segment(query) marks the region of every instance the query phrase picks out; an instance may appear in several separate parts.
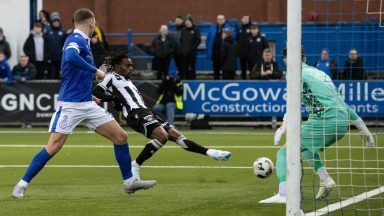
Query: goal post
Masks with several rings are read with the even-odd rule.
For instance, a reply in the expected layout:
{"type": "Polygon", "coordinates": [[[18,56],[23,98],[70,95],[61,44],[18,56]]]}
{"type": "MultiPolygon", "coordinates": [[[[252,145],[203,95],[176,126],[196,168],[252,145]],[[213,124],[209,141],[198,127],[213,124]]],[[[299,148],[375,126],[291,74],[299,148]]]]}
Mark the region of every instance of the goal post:
{"type": "Polygon", "coordinates": [[[301,198],[300,185],[301,175],[300,152],[300,135],[301,113],[301,63],[302,65],[301,56],[301,34],[302,0],[288,0],[287,3],[287,78],[286,76],[287,84],[287,121],[288,125],[287,130],[287,141],[286,145],[287,151],[287,192],[286,215],[289,216],[300,215],[301,208],[300,207],[301,198]]]}

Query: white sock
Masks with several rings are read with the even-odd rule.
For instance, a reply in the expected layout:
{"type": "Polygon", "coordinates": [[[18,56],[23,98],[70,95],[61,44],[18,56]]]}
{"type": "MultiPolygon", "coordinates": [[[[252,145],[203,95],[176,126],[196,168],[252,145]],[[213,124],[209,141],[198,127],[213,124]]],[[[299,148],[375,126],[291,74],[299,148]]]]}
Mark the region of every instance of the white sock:
{"type": "Polygon", "coordinates": [[[325,167],[323,166],[320,168],[319,168],[317,172],[319,176],[321,182],[326,182],[328,181],[330,177],[325,167]]]}
{"type": "Polygon", "coordinates": [[[29,183],[25,181],[22,179],[17,183],[17,186],[23,187],[27,187],[29,183]]]}
{"type": "Polygon", "coordinates": [[[132,177],[129,178],[124,180],[124,184],[127,185],[131,184],[135,179],[132,177]]]}
{"type": "Polygon", "coordinates": [[[131,165],[137,168],[140,168],[140,166],[136,161],[135,159],[134,162],[133,160],[131,165]]]}
{"type": "Polygon", "coordinates": [[[279,183],[279,194],[282,196],[286,196],[286,181],[282,181],[284,182],[279,183]]]}

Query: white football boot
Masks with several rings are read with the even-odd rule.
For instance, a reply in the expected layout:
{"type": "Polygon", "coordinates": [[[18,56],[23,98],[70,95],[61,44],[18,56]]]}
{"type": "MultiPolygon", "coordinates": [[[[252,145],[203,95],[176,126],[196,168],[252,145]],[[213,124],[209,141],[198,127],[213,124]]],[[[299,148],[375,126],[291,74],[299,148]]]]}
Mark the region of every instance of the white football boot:
{"type": "Polygon", "coordinates": [[[326,199],[334,188],[336,187],[336,184],[334,180],[330,177],[327,182],[320,182],[320,187],[318,192],[316,196],[316,199],[326,199]]]}
{"type": "Polygon", "coordinates": [[[207,156],[208,156],[216,160],[226,161],[230,160],[230,159],[232,155],[232,153],[228,151],[217,150],[215,149],[209,149],[207,152],[207,156]]]}
{"type": "Polygon", "coordinates": [[[125,192],[129,194],[134,193],[135,193],[135,191],[144,189],[145,190],[150,188],[156,185],[157,182],[154,180],[150,180],[144,181],[136,179],[134,179],[134,180],[128,183],[124,183],[124,188],[125,192]]]}
{"type": "Polygon", "coordinates": [[[271,197],[264,200],[259,201],[260,204],[286,204],[286,196],[283,196],[278,193],[278,194],[275,195],[271,197]]]}
{"type": "Polygon", "coordinates": [[[13,190],[12,192],[12,196],[15,198],[21,198],[19,199],[23,198],[26,190],[26,188],[27,187],[23,186],[16,185],[13,190]]]}

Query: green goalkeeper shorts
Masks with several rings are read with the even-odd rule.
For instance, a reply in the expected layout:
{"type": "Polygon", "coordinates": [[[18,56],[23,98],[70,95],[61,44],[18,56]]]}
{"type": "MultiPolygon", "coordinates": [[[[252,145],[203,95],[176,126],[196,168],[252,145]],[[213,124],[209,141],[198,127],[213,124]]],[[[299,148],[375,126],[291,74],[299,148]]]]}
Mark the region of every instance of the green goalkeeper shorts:
{"type": "Polygon", "coordinates": [[[316,153],[323,150],[325,148],[330,146],[340,139],[344,137],[345,134],[348,130],[348,118],[341,118],[343,119],[338,118],[338,119],[314,120],[309,120],[302,124],[301,129],[301,147],[302,151],[306,149],[313,153],[316,153]]]}

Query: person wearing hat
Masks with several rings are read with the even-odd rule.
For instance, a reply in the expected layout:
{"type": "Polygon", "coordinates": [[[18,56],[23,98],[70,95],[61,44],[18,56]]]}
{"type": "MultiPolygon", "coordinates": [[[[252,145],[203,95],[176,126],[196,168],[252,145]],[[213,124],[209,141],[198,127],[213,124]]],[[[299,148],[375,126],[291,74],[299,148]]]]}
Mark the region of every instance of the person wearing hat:
{"type": "Polygon", "coordinates": [[[153,108],[154,113],[160,116],[165,116],[166,121],[173,125],[175,117],[176,110],[182,110],[183,108],[182,93],[183,95],[183,84],[177,75],[176,71],[171,70],[166,78],[162,82],[158,88],[158,92],[160,95],[156,103],[153,108]]]}
{"type": "Polygon", "coordinates": [[[179,72],[180,79],[195,80],[196,78],[196,71],[195,67],[196,63],[197,48],[201,41],[201,37],[200,32],[193,22],[192,16],[188,15],[185,20],[185,28],[182,30],[180,38],[179,52],[181,56],[181,69],[179,72]]]}
{"type": "Polygon", "coordinates": [[[233,80],[235,76],[235,73],[237,69],[237,50],[236,45],[233,39],[232,34],[233,33],[231,29],[224,29],[223,34],[223,42],[221,52],[221,62],[223,74],[223,79],[226,80],[233,80]]]}
{"type": "Polygon", "coordinates": [[[3,33],[3,30],[0,26],[0,51],[2,51],[5,55],[8,60],[11,56],[11,51],[10,46],[3,33]]]}
{"type": "Polygon", "coordinates": [[[49,51],[50,57],[52,62],[51,63],[52,68],[51,79],[60,79],[61,61],[62,53],[62,49],[67,35],[65,31],[62,27],[60,16],[61,15],[57,12],[53,12],[51,15],[52,26],[50,30],[47,34],[47,37],[49,45],[49,51]]]}
{"type": "Polygon", "coordinates": [[[249,71],[251,71],[256,63],[257,63],[262,60],[262,54],[264,50],[264,49],[269,48],[268,42],[267,41],[265,37],[260,33],[258,24],[254,23],[251,27],[251,36],[248,40],[247,52],[248,54],[248,66],[249,71]]]}

